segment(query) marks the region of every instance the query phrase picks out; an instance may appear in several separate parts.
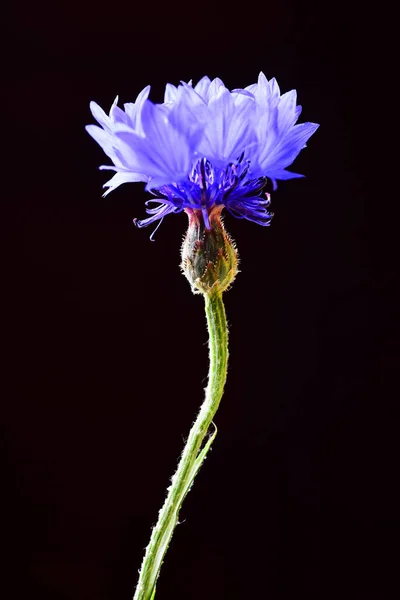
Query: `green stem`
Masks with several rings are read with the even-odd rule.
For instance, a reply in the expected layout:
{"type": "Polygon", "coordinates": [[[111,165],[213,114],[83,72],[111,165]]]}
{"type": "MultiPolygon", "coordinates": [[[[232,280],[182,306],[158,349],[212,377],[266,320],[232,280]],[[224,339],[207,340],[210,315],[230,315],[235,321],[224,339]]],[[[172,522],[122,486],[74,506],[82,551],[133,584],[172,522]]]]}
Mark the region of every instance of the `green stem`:
{"type": "Polygon", "coordinates": [[[206,437],[222,396],[227,374],[228,350],[228,335],[225,311],[221,292],[210,294],[205,294],[205,306],[209,336],[209,356],[210,360],[209,377],[204,400],[199,413],[191,429],[176,472],[172,478],[167,497],[159,513],[158,521],[152,531],[151,538],[144,557],[139,576],[139,580],[133,600],[154,600],[155,587],[163,559],[178,521],[179,511],[184,500],[215,436],[217,430],[210,436],[203,449],[202,444],[206,437]]]}

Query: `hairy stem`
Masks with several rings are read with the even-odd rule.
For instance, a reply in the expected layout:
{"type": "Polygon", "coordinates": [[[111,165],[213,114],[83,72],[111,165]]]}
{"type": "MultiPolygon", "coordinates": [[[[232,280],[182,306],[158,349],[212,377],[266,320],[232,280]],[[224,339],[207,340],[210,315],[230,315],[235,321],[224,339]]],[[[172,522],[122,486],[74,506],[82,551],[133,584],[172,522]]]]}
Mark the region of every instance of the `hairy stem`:
{"type": "Polygon", "coordinates": [[[142,564],[139,576],[139,580],[133,600],[154,600],[155,594],[155,587],[163,559],[178,521],[179,513],[183,501],[207,453],[216,434],[216,430],[205,440],[222,396],[227,374],[228,350],[228,335],[225,311],[221,292],[216,292],[212,294],[205,294],[205,307],[209,336],[209,354],[210,362],[208,384],[206,389],[205,398],[198,415],[191,429],[176,471],[172,478],[167,497],[159,513],[158,521],[152,531],[151,537],[142,564]]]}

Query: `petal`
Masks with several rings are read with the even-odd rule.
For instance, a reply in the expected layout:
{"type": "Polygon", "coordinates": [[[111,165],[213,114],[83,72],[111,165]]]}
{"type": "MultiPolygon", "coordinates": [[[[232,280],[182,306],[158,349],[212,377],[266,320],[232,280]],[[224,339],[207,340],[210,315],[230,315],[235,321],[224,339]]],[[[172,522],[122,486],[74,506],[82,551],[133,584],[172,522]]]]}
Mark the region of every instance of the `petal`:
{"type": "Polygon", "coordinates": [[[144,103],[141,115],[141,121],[145,137],[139,135],[131,130],[119,128],[115,135],[131,150],[132,168],[135,172],[147,173],[151,179],[154,186],[174,182],[187,176],[191,166],[193,150],[186,135],[173,127],[170,122],[168,116],[162,105],[156,105],[148,100],[144,103]]]}
{"type": "Polygon", "coordinates": [[[253,94],[253,96],[258,87],[258,84],[256,83],[248,86],[246,86],[245,90],[253,94]]]}
{"type": "Polygon", "coordinates": [[[270,90],[270,88],[268,80],[263,72],[260,72],[258,78],[258,91],[264,96],[269,96],[270,90]]]}
{"type": "Polygon", "coordinates": [[[254,94],[253,94],[247,90],[243,89],[235,89],[231,91],[231,93],[234,97],[235,103],[239,103],[246,97],[251,98],[254,102],[254,94]]]}
{"type": "Polygon", "coordinates": [[[277,115],[276,111],[265,110],[260,112],[260,107],[257,105],[257,119],[255,123],[255,128],[257,140],[257,145],[252,148],[251,156],[249,158],[255,163],[262,164],[265,159],[277,145],[279,142],[279,135],[276,122],[277,120],[277,115]]]}
{"type": "Polygon", "coordinates": [[[110,131],[112,126],[111,121],[109,117],[99,105],[95,101],[91,101],[89,106],[93,116],[96,120],[105,130],[110,131]]]}
{"type": "Polygon", "coordinates": [[[293,127],[291,131],[278,146],[276,150],[276,159],[285,161],[287,167],[289,164],[288,159],[292,161],[305,146],[307,141],[320,125],[312,123],[303,123],[293,127]]]}
{"type": "Polygon", "coordinates": [[[200,143],[199,152],[221,167],[235,160],[251,145],[256,145],[257,139],[254,126],[255,104],[252,96],[242,95],[240,103],[236,102],[238,96],[230,93],[226,88],[220,88],[219,95],[210,100],[209,107],[211,118],[206,127],[203,138],[200,143]]]}
{"type": "Polygon", "coordinates": [[[200,129],[204,129],[210,117],[210,112],[204,99],[191,87],[186,84],[179,87],[176,104],[172,108],[168,116],[170,123],[178,130],[189,135],[196,134],[200,129]]]}
{"type": "Polygon", "coordinates": [[[149,180],[145,175],[135,173],[127,172],[117,172],[110,180],[103,185],[103,188],[106,187],[110,188],[103,194],[103,197],[107,196],[109,193],[124,183],[131,182],[141,182],[149,180]]]}
{"type": "Polygon", "coordinates": [[[201,146],[204,152],[205,156],[216,161],[223,161],[227,156],[228,147],[229,127],[232,122],[235,108],[233,99],[229,91],[224,86],[220,86],[218,94],[217,93],[212,96],[209,102],[210,118],[207,124],[203,141],[201,146]]]}
{"type": "Polygon", "coordinates": [[[272,182],[273,187],[273,191],[275,191],[278,187],[276,179],[283,180],[287,180],[295,178],[301,178],[305,177],[304,175],[292,172],[287,171],[283,169],[279,169],[281,170],[272,171],[267,173],[266,175],[272,182]]]}
{"type": "Polygon", "coordinates": [[[258,83],[254,91],[254,95],[257,103],[263,112],[269,109],[271,92],[269,83],[263,72],[260,72],[258,79],[258,83]]]}
{"type": "Polygon", "coordinates": [[[174,102],[176,99],[178,91],[178,88],[174,86],[171,84],[167,83],[165,90],[164,98],[164,102],[174,102]]]}
{"type": "Polygon", "coordinates": [[[289,179],[298,178],[302,178],[306,177],[302,174],[297,173],[288,171],[284,169],[280,169],[273,171],[271,170],[270,172],[266,173],[266,176],[272,179],[289,180],[289,179]]]}
{"type": "Polygon", "coordinates": [[[118,157],[115,151],[115,142],[112,134],[106,131],[95,125],[89,125],[84,128],[89,134],[100,146],[103,150],[106,155],[118,166],[122,166],[121,162],[118,157]]]}
{"type": "Polygon", "coordinates": [[[279,98],[280,94],[280,89],[278,84],[276,80],[276,78],[272,78],[269,83],[270,92],[271,98],[279,98]]]}
{"type": "Polygon", "coordinates": [[[224,84],[221,79],[217,78],[215,78],[210,84],[207,93],[207,102],[209,103],[211,99],[215,98],[219,93],[222,88],[222,90],[226,89],[224,84]]]}
{"type": "Polygon", "coordinates": [[[298,105],[295,110],[295,122],[297,121],[302,111],[302,106],[300,105],[298,105]]]}
{"type": "Polygon", "coordinates": [[[281,96],[278,111],[278,121],[277,123],[279,131],[281,135],[285,134],[294,124],[296,121],[296,104],[297,94],[296,90],[291,90],[281,96]]]}
{"type": "Polygon", "coordinates": [[[285,168],[291,164],[305,145],[307,141],[320,125],[312,123],[304,123],[295,126],[289,134],[273,148],[273,150],[267,155],[265,157],[261,163],[262,167],[266,174],[270,170],[285,168]]]}
{"type": "Polygon", "coordinates": [[[140,113],[143,104],[147,99],[150,92],[150,86],[146,86],[138,95],[135,103],[130,103],[124,104],[125,113],[128,117],[126,123],[131,127],[136,130],[140,133],[142,133],[138,117],[140,113]]]}
{"type": "Polygon", "coordinates": [[[196,85],[194,89],[205,101],[207,96],[207,95],[211,82],[210,78],[208,76],[204,76],[196,85]]]}
{"type": "Polygon", "coordinates": [[[150,86],[146,86],[138,95],[136,99],[135,106],[135,117],[132,123],[133,128],[140,134],[143,134],[143,131],[140,117],[142,109],[144,105],[148,98],[151,88],[150,86]]]}
{"type": "Polygon", "coordinates": [[[118,101],[118,96],[116,100],[114,103],[111,108],[110,113],[110,117],[113,123],[127,123],[129,122],[128,115],[122,110],[117,106],[116,102],[118,101]]]}
{"type": "Polygon", "coordinates": [[[126,114],[128,118],[129,123],[130,123],[132,127],[135,119],[136,110],[135,103],[131,102],[132,103],[125,103],[124,105],[124,109],[126,114]]]}

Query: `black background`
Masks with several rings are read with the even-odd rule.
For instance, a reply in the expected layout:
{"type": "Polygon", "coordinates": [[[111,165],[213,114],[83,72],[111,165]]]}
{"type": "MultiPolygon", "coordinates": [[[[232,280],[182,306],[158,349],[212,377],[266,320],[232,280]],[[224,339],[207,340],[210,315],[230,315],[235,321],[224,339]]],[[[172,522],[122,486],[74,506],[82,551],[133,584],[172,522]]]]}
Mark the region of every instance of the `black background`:
{"type": "MultiPolygon", "coordinates": [[[[237,241],[241,257],[241,272],[225,299],[230,328],[230,367],[225,395],[216,420],[220,433],[185,505],[158,584],[157,600],[252,600],[294,598],[394,598],[398,535],[396,380],[398,376],[398,289],[395,266],[396,221],[390,212],[395,193],[384,195],[376,160],[390,151],[376,139],[398,110],[383,82],[387,56],[382,44],[387,35],[376,8],[367,13],[366,5],[273,2],[218,5],[214,2],[168,3],[48,2],[10,5],[3,23],[2,66],[3,136],[3,251],[4,387],[1,422],[1,521],[4,573],[0,585],[4,599],[79,600],[127,600],[132,597],[144,548],[192,420],[202,400],[207,371],[207,336],[201,297],[194,297],[179,269],[179,249],[186,226],[185,214],[167,217],[151,243],[151,229],[136,230],[131,219],[144,216],[145,193],[141,184],[126,184],[103,200],[101,187],[109,175],[96,169],[107,160],[83,127],[93,122],[88,106],[92,98],[107,110],[118,93],[122,103],[132,101],[145,85],[152,84],[152,100],[161,102],[164,83],[219,76],[230,89],[255,82],[260,70],[278,79],[282,92],[296,87],[303,120],[322,124],[292,168],[307,178],[282,183],[272,197],[273,223],[269,229],[227,217],[226,226],[237,241]],[[389,99],[383,111],[377,107],[383,96],[389,99]]],[[[396,175],[390,161],[384,174],[396,175]]]]}

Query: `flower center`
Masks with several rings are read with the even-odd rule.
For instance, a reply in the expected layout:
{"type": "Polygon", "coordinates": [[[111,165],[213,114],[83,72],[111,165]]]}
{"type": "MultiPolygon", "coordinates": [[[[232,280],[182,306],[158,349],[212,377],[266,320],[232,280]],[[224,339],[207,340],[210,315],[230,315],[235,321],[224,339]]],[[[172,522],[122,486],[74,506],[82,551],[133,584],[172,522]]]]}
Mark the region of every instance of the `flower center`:
{"type": "Polygon", "coordinates": [[[180,212],[184,210],[189,213],[193,211],[201,211],[206,229],[211,230],[209,215],[213,207],[224,205],[228,211],[238,218],[245,218],[264,225],[268,224],[272,216],[267,210],[270,201],[268,193],[265,200],[261,195],[267,182],[267,177],[251,178],[250,161],[245,159],[243,154],[235,161],[222,168],[214,165],[208,159],[204,157],[196,161],[186,179],[161,186],[150,191],[157,198],[147,201],[147,207],[155,203],[160,203],[153,208],[147,208],[147,213],[152,216],[144,220],[134,220],[137,226],[142,227],[162,218],[167,214],[180,212]]]}

